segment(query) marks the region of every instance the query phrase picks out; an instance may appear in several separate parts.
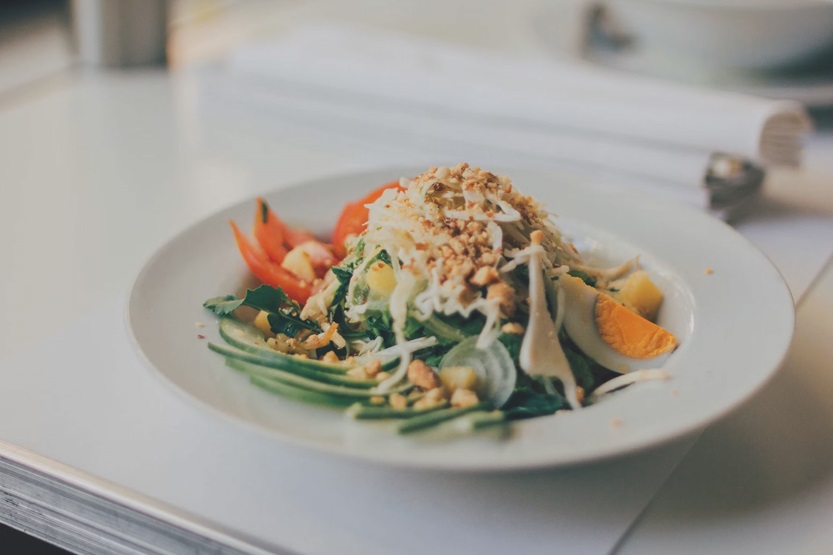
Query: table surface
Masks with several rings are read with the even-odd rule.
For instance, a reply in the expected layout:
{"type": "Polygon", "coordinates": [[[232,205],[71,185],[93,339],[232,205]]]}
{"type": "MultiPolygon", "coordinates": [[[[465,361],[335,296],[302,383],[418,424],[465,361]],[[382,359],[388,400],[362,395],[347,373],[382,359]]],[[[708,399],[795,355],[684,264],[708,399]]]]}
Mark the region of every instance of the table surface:
{"type": "MultiPolygon", "coordinates": [[[[28,352],[56,330],[77,323],[79,316],[124,294],[142,263],[160,244],[191,223],[227,205],[299,179],[390,164],[390,158],[334,141],[323,144],[313,137],[291,130],[265,135],[227,120],[205,118],[193,78],[186,70],[169,74],[156,70],[100,73],[82,68],[58,47],[40,75],[27,63],[0,65],[0,258],[3,270],[0,280],[0,333],[4,358],[28,352]]],[[[830,371],[833,349],[833,269],[829,264],[799,304],[795,344],[783,371],[746,406],[704,433],[620,546],[620,552],[820,552],[833,541],[833,529],[827,525],[833,512],[833,375],[830,371]],[[743,433],[752,426],[772,426],[765,442],[747,443],[743,433]]],[[[820,131],[811,139],[804,171],[778,173],[773,179],[794,181],[796,190],[816,191],[818,214],[833,217],[833,194],[818,193],[833,185],[833,133],[822,119],[820,131]]],[[[60,44],[61,37],[47,32],[43,44],[60,44]]]]}

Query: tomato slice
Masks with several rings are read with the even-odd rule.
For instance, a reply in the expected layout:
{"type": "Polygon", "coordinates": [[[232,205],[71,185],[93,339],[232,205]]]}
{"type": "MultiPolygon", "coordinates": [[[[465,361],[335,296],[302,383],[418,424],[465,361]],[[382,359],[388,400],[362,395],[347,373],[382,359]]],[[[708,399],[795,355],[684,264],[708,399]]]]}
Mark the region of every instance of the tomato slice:
{"type": "Polygon", "coordinates": [[[387,190],[393,188],[400,190],[405,190],[397,180],[386,184],[374,190],[365,197],[358,201],[346,204],[336,224],[332,237],[333,249],[336,255],[342,258],[346,255],[346,251],[345,242],[352,236],[359,235],[365,228],[369,215],[369,211],[366,205],[373,203],[387,190]]]}
{"type": "Polygon", "coordinates": [[[278,264],[282,262],[288,251],[284,243],[284,227],[280,221],[270,208],[264,199],[258,197],[254,227],[254,236],[260,246],[272,261],[278,264]]]}
{"type": "Polygon", "coordinates": [[[275,287],[280,287],[290,298],[303,305],[311,295],[311,285],[293,274],[270,259],[260,246],[250,240],[238,227],[234,222],[230,222],[238,248],[245,262],[254,275],[263,283],[275,287]]]}

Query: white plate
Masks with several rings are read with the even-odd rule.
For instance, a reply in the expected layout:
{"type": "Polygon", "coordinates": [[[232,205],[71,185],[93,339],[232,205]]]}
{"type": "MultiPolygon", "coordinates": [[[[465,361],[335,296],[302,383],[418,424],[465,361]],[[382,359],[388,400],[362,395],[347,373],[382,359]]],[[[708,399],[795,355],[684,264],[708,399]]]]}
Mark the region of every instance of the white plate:
{"type": "MultiPolygon", "coordinates": [[[[305,405],[264,392],[249,384],[242,375],[224,366],[222,358],[206,348],[206,341],[219,341],[215,317],[200,306],[206,298],[240,291],[250,278],[236,250],[227,221],[231,218],[248,228],[254,215],[255,200],[246,201],[205,219],[170,241],[152,257],[136,279],[128,304],[128,320],[137,346],[154,368],[187,397],[261,431],[272,439],[373,461],[424,468],[491,470],[566,465],[608,457],[651,446],[699,429],[730,411],[759,389],[775,372],[790,345],[794,320],[793,302],[784,281],[764,256],[730,228],[700,212],[581,179],[521,171],[507,172],[522,191],[538,198],[560,216],[558,222],[591,257],[615,263],[637,255],[667,294],[659,320],[679,336],[682,344],[665,365],[672,380],[637,384],[593,407],[515,423],[507,436],[494,431],[450,440],[429,435],[398,437],[380,424],[348,421],[339,411],[305,405]],[[195,328],[195,322],[205,322],[205,329],[195,328]]],[[[283,219],[326,236],[343,204],[394,178],[416,175],[421,170],[410,168],[323,179],[271,194],[266,198],[283,219]]]]}

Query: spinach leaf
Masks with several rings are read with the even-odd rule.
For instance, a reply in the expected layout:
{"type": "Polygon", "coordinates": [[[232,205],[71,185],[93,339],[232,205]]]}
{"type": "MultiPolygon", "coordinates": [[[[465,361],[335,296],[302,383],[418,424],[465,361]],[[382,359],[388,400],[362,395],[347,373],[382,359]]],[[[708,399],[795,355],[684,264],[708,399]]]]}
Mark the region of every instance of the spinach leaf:
{"type": "Polygon", "coordinates": [[[378,254],[376,255],[374,259],[377,260],[381,261],[390,266],[392,265],[390,255],[384,250],[380,250],[378,254]]]}
{"type": "Polygon", "coordinates": [[[582,279],[588,286],[595,287],[597,280],[586,273],[580,270],[573,269],[568,272],[569,275],[582,279]]]}
{"type": "Polygon", "coordinates": [[[334,266],[331,269],[339,283],[339,286],[335,293],[330,307],[332,311],[339,309],[346,296],[351,278],[353,273],[353,265],[351,264],[346,266],[334,266]]]}
{"type": "Polygon", "coordinates": [[[523,386],[516,389],[502,409],[505,415],[508,420],[516,420],[552,414],[561,409],[567,408],[565,400],[561,397],[556,395],[552,395],[539,391],[527,386],[523,386]]]}
{"type": "Polygon", "coordinates": [[[395,344],[395,338],[392,330],[391,317],[388,311],[382,312],[367,312],[365,320],[365,325],[367,328],[367,335],[369,338],[382,337],[384,346],[388,347],[395,344]]]}
{"type": "Polygon", "coordinates": [[[592,369],[595,363],[585,355],[579,351],[574,349],[568,345],[562,345],[564,352],[577,383],[587,392],[591,391],[594,387],[595,381],[592,369]]]}
{"type": "Polygon", "coordinates": [[[236,298],[230,295],[212,298],[204,302],[203,306],[220,316],[226,316],[241,306],[246,306],[269,313],[268,320],[273,332],[293,336],[302,329],[308,329],[319,334],[322,330],[316,322],[299,318],[300,306],[290,298],[286,294],[281,288],[276,288],[266,285],[262,285],[254,290],[248,290],[243,298],[236,298]]]}
{"type": "Polygon", "coordinates": [[[509,353],[516,368],[520,368],[519,356],[524,334],[512,334],[500,333],[497,340],[502,343],[509,353]]]}
{"type": "Polygon", "coordinates": [[[267,317],[272,332],[277,334],[281,333],[294,338],[301,329],[307,329],[319,334],[322,330],[317,323],[307,320],[303,320],[289,312],[285,311],[277,311],[279,312],[269,313],[267,317]]]}

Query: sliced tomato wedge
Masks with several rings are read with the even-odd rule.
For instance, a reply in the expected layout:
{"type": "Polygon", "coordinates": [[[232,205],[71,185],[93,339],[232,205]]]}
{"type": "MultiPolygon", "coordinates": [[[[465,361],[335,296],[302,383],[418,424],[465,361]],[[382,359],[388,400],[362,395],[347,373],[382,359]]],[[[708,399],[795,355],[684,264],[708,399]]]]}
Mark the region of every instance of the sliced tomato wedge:
{"type": "Polygon", "coordinates": [[[284,243],[285,239],[284,235],[284,226],[270,208],[264,199],[258,197],[254,227],[254,236],[260,246],[272,261],[276,263],[281,263],[286,255],[288,251],[284,243]]]}
{"type": "Polygon", "coordinates": [[[366,205],[373,203],[387,190],[393,188],[404,190],[404,189],[397,180],[386,184],[374,190],[365,197],[358,201],[346,204],[336,224],[332,237],[333,249],[335,253],[338,257],[343,258],[346,254],[346,249],[345,244],[349,238],[359,235],[364,230],[368,220],[369,215],[369,211],[366,205]]]}
{"type": "Polygon", "coordinates": [[[259,245],[249,239],[238,227],[234,222],[230,221],[237,246],[244,260],[252,273],[263,283],[275,287],[280,287],[290,298],[303,305],[311,294],[311,285],[293,274],[269,258],[269,257],[259,245]]]}

